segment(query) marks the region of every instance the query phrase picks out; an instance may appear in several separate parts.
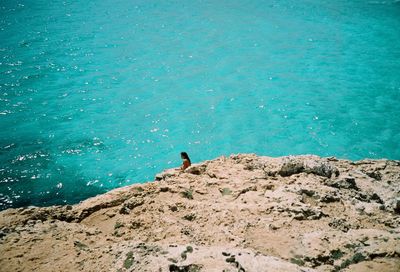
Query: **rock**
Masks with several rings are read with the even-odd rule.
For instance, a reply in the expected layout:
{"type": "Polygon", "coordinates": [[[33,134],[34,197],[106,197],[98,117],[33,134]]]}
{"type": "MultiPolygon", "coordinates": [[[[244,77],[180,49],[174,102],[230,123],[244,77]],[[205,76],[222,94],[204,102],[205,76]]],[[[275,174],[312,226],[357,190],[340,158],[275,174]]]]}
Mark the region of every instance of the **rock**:
{"type": "Polygon", "coordinates": [[[208,191],[204,189],[203,190],[201,189],[195,189],[194,192],[201,195],[204,195],[208,193],[208,191]]]}
{"type": "Polygon", "coordinates": [[[397,198],[393,200],[390,206],[393,211],[397,214],[400,214],[400,198],[397,198]]]}
{"type": "Polygon", "coordinates": [[[329,226],[333,228],[337,229],[343,232],[348,232],[352,227],[345,219],[339,218],[334,218],[329,222],[329,226]]]}
{"type": "Polygon", "coordinates": [[[357,252],[351,257],[342,262],[340,266],[340,269],[343,269],[349,266],[349,265],[358,263],[367,259],[367,257],[362,254],[363,253],[357,252]]]}
{"type": "Polygon", "coordinates": [[[172,272],[196,272],[201,271],[202,266],[200,265],[195,264],[183,265],[179,266],[174,264],[171,264],[169,267],[169,271],[172,272]]]}
{"type": "Polygon", "coordinates": [[[105,194],[104,199],[100,200],[100,197],[96,198],[89,199],[83,202],[82,203],[83,208],[78,216],[74,216],[74,221],[80,222],[95,212],[105,208],[114,207],[119,205],[126,201],[126,196],[118,197],[116,197],[110,194],[105,194]]]}
{"type": "Polygon", "coordinates": [[[181,229],[181,233],[187,236],[190,236],[192,234],[193,230],[189,227],[184,227],[181,229]]]}
{"type": "Polygon", "coordinates": [[[339,170],[330,163],[327,160],[313,157],[310,159],[304,160],[304,172],[309,173],[317,175],[324,177],[330,178],[333,176],[331,175],[338,176],[339,174],[339,170]]]}
{"type": "Polygon", "coordinates": [[[328,203],[339,202],[341,199],[340,195],[336,192],[330,192],[325,194],[320,197],[319,202],[324,203],[328,203]]]}
{"type": "Polygon", "coordinates": [[[78,240],[75,240],[74,242],[74,246],[81,250],[87,250],[88,248],[88,246],[87,245],[83,243],[78,240]]]}
{"type": "Polygon", "coordinates": [[[160,172],[159,174],[156,174],[155,179],[157,181],[159,181],[163,180],[163,176],[160,172]]]}
{"type": "Polygon", "coordinates": [[[400,201],[399,197],[400,163],[393,161],[382,161],[370,160],[357,163],[346,160],[321,158],[309,155],[274,158],[257,156],[253,154],[240,154],[197,164],[187,171],[167,170],[156,176],[161,182],[151,182],[120,188],[71,206],[35,207],[20,209],[10,209],[0,212],[1,266],[3,271],[48,271],[50,263],[55,270],[65,267],[78,271],[183,271],[240,271],[303,272],[351,270],[367,271],[369,266],[375,271],[387,271],[383,263],[391,262],[394,268],[399,262],[399,249],[400,201]]]}
{"type": "Polygon", "coordinates": [[[324,183],[327,185],[335,188],[342,189],[346,189],[359,190],[359,189],[356,184],[355,179],[356,178],[350,177],[345,177],[340,179],[334,180],[328,180],[324,183]]]}
{"type": "Polygon", "coordinates": [[[32,208],[28,209],[20,209],[20,214],[23,215],[29,215],[33,213],[34,211],[34,209],[32,208]]]}
{"type": "Polygon", "coordinates": [[[185,251],[181,253],[181,257],[183,261],[187,259],[187,252],[185,251]]]}
{"type": "Polygon", "coordinates": [[[304,195],[303,194],[309,197],[312,197],[317,194],[316,193],[314,190],[304,189],[300,189],[299,192],[300,195],[304,195]]]}
{"type": "Polygon", "coordinates": [[[191,253],[193,252],[193,247],[189,245],[189,246],[186,247],[186,252],[191,253]]]}
{"type": "Polygon", "coordinates": [[[175,264],[175,263],[179,263],[177,262],[179,261],[174,258],[168,258],[167,260],[175,264]]]}
{"type": "Polygon", "coordinates": [[[383,200],[382,200],[378,194],[374,193],[370,196],[370,200],[374,201],[375,202],[380,204],[384,204],[383,200]]]}
{"type": "Polygon", "coordinates": [[[167,180],[178,175],[180,170],[176,169],[169,169],[160,173],[155,176],[155,181],[167,180]]]}
{"type": "Polygon", "coordinates": [[[143,226],[143,223],[141,221],[137,220],[133,220],[133,222],[132,220],[130,224],[132,225],[130,227],[133,229],[138,229],[143,226]]]}
{"type": "Polygon", "coordinates": [[[297,160],[290,158],[286,161],[285,161],[278,172],[279,175],[284,177],[293,175],[294,174],[301,173],[304,169],[304,165],[302,161],[297,160]]]}
{"type": "Polygon", "coordinates": [[[187,214],[182,218],[189,221],[192,221],[196,219],[196,214],[192,213],[188,214],[187,214]]]}
{"type": "Polygon", "coordinates": [[[360,203],[358,203],[355,205],[355,209],[360,213],[363,213],[365,211],[366,207],[365,208],[364,204],[360,203]]]}
{"type": "Polygon", "coordinates": [[[400,225],[400,217],[396,217],[398,218],[388,218],[381,220],[385,226],[392,228],[398,228],[400,225]]]}
{"type": "Polygon", "coordinates": [[[134,197],[126,201],[122,204],[122,206],[119,211],[120,214],[129,214],[131,210],[132,210],[135,208],[144,204],[144,202],[143,198],[140,198],[134,197]]]}
{"type": "Polygon", "coordinates": [[[365,172],[365,174],[372,178],[378,180],[379,182],[382,178],[382,174],[378,171],[372,171],[370,172],[365,172]]]}
{"type": "Polygon", "coordinates": [[[310,205],[305,204],[301,203],[296,203],[295,205],[285,206],[277,206],[275,209],[280,212],[286,212],[290,215],[293,216],[294,219],[299,220],[315,220],[320,218],[325,215],[319,208],[310,206],[310,205]]]}
{"type": "Polygon", "coordinates": [[[333,175],[338,176],[339,174],[339,170],[326,160],[321,159],[315,156],[310,156],[303,159],[300,157],[288,157],[284,160],[278,173],[280,175],[284,177],[289,176],[303,172],[306,173],[313,174],[329,178],[333,175]]]}
{"type": "Polygon", "coordinates": [[[280,228],[281,227],[275,224],[269,224],[269,229],[274,230],[276,230],[280,228]]]}
{"type": "Polygon", "coordinates": [[[196,175],[200,175],[205,173],[206,169],[206,165],[202,164],[198,165],[193,165],[189,167],[184,171],[187,173],[188,173],[196,175]]]}
{"type": "Polygon", "coordinates": [[[160,192],[168,192],[170,188],[168,187],[160,187],[160,192]]]}
{"type": "Polygon", "coordinates": [[[109,211],[108,211],[104,214],[110,218],[112,218],[116,216],[116,212],[111,210],[109,211]]]}
{"type": "Polygon", "coordinates": [[[276,187],[272,184],[268,184],[264,186],[263,186],[265,190],[272,190],[276,187]]]}

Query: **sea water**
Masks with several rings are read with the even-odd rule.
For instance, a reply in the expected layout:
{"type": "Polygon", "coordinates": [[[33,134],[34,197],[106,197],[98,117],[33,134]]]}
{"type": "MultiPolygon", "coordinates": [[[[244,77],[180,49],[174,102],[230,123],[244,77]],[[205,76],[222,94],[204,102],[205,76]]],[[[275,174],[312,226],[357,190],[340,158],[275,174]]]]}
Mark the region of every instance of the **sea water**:
{"type": "Polygon", "coordinates": [[[240,152],[271,156],[313,154],[350,159],[377,158],[400,159],[400,1],[381,1],[353,0],[211,1],[108,1],[0,1],[0,209],[11,207],[73,203],[117,187],[153,180],[155,174],[166,168],[180,167],[180,151],[186,151],[195,162],[240,152]]]}

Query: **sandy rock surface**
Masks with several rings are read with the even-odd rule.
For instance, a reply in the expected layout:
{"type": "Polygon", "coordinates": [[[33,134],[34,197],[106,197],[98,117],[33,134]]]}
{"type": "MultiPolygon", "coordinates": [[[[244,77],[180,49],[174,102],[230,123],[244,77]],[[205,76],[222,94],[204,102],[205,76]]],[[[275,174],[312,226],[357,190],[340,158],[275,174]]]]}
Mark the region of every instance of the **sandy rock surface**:
{"type": "Polygon", "coordinates": [[[0,271],[350,271],[400,271],[400,161],[366,160],[356,162],[313,156],[295,156],[275,158],[255,156],[249,153],[219,158],[194,165],[184,172],[171,169],[157,175],[155,181],[121,188],[74,205],[39,208],[33,207],[6,210],[0,213],[0,271]]]}

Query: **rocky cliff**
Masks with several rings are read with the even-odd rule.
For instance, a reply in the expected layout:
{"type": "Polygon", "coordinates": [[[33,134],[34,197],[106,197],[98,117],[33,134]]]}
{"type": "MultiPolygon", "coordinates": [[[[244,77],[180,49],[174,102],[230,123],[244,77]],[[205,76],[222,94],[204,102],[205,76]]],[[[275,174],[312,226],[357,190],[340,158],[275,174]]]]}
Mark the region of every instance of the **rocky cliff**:
{"type": "Polygon", "coordinates": [[[400,161],[366,160],[356,162],[313,156],[299,156],[275,158],[244,154],[218,158],[192,166],[184,172],[172,169],[157,175],[155,181],[121,188],[87,200],[77,205],[40,208],[32,207],[6,210],[0,213],[0,271],[280,271],[400,271],[400,161]]]}

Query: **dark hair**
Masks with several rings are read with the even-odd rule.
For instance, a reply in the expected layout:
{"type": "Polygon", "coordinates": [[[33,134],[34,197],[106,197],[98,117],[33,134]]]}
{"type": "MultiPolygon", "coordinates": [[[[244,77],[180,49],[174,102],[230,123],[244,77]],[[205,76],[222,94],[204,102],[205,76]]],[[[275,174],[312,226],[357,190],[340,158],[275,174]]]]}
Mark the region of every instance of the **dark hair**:
{"type": "Polygon", "coordinates": [[[191,162],[191,161],[187,153],[185,152],[181,152],[180,154],[182,155],[180,156],[189,161],[190,164],[191,162]]]}

